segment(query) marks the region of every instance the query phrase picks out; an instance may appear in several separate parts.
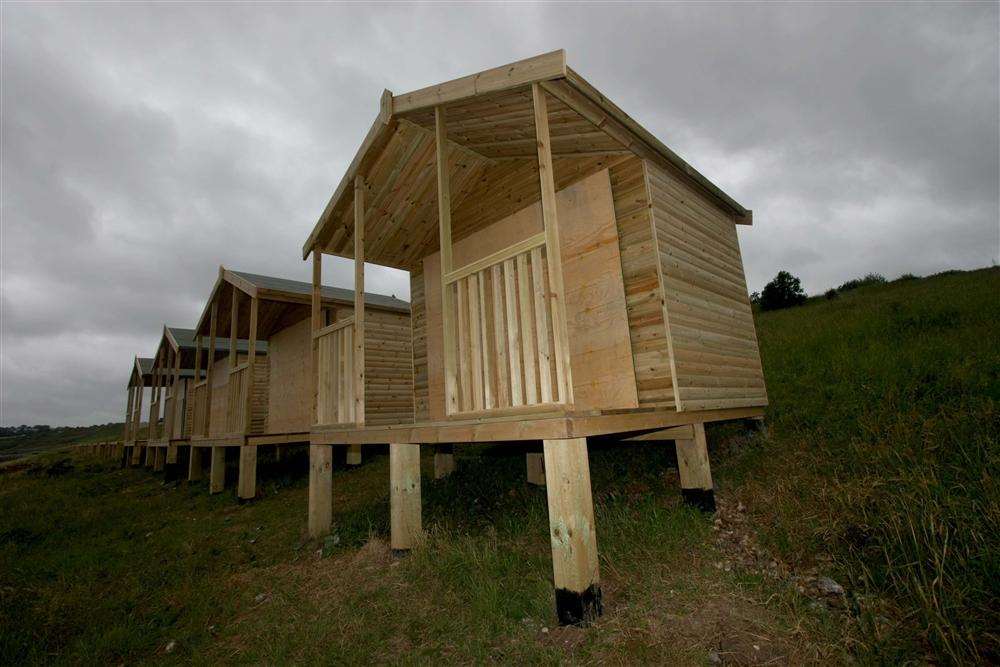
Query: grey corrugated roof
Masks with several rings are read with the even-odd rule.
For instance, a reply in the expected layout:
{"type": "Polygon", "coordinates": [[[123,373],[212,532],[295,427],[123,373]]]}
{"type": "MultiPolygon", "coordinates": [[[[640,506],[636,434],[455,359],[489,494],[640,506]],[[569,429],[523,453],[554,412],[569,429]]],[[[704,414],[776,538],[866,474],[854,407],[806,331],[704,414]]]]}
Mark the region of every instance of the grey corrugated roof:
{"type": "MultiPolygon", "coordinates": [[[[312,295],[312,284],[305,282],[232,270],[231,272],[260,288],[305,295],[312,295]]],[[[408,302],[389,296],[365,292],[365,303],[374,307],[405,312],[409,313],[410,307],[408,302]]],[[[322,294],[324,298],[337,300],[352,304],[354,300],[354,291],[347,289],[328,286],[322,286],[322,294]]]]}
{"type": "MultiPolygon", "coordinates": [[[[196,345],[195,340],[195,331],[192,329],[167,327],[170,333],[176,341],[180,348],[195,349],[196,345]]],[[[216,337],[216,351],[229,351],[229,341],[228,337],[216,337]]],[[[249,342],[245,339],[237,339],[237,352],[247,352],[249,349],[249,342]]],[[[256,352],[266,353],[268,348],[266,341],[257,340],[256,352]]],[[[208,340],[204,340],[207,349],[208,340]]]]}
{"type": "Polygon", "coordinates": [[[141,371],[144,375],[152,372],[153,365],[154,361],[152,358],[144,358],[140,357],[138,360],[139,366],[141,371]]]}

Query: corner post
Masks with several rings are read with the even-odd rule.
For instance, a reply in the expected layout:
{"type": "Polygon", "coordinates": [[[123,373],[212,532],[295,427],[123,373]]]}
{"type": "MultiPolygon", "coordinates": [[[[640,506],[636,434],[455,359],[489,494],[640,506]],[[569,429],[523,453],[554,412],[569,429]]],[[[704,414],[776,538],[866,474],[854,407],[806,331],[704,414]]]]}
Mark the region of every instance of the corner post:
{"type": "Polygon", "coordinates": [[[365,192],[364,179],[357,174],[354,185],[354,253],[355,275],[354,314],[354,353],[353,357],[354,405],[354,414],[356,425],[361,428],[365,423],[365,330],[364,263],[365,255],[364,244],[365,192]]]}
{"type": "Polygon", "coordinates": [[[130,382],[127,388],[127,393],[125,419],[123,427],[123,432],[122,439],[124,443],[130,440],[130,427],[132,419],[132,414],[135,390],[134,386],[130,382]]]}
{"type": "Polygon", "coordinates": [[[602,605],[596,535],[586,438],[545,440],[543,444],[553,569],[557,612],[560,622],[565,625],[589,622],[602,614],[602,605]]]}
{"type": "Polygon", "coordinates": [[[436,167],[437,175],[439,214],[439,230],[442,306],[443,342],[445,382],[445,404],[447,416],[459,410],[455,345],[453,291],[445,279],[453,269],[451,222],[451,204],[446,121],[444,107],[435,106],[436,167]]]}
{"type": "Polygon", "coordinates": [[[310,457],[308,507],[308,528],[309,536],[313,538],[321,537],[329,532],[332,520],[332,453],[333,447],[329,445],[310,445],[310,457]]]}
{"type": "Polygon", "coordinates": [[[527,481],[531,484],[541,486],[545,486],[546,482],[544,462],[544,454],[540,452],[530,452],[526,454],[527,481]]]}
{"type": "Polygon", "coordinates": [[[422,537],[420,450],[419,444],[406,444],[392,443],[389,447],[391,548],[396,551],[413,549],[422,537]]]}
{"type": "Polygon", "coordinates": [[[240,451],[237,496],[240,501],[252,500],[256,495],[257,459],[257,448],[248,444],[248,438],[252,428],[252,417],[253,395],[256,378],[255,360],[256,354],[259,299],[256,295],[251,297],[250,308],[248,340],[246,394],[244,398],[242,431],[244,439],[240,451]]]}
{"type": "Polygon", "coordinates": [[[207,352],[205,396],[205,414],[204,433],[201,435],[208,436],[211,432],[212,397],[215,367],[215,357],[217,341],[218,305],[217,300],[212,303],[210,321],[209,344],[207,352]]]}
{"type": "Polygon", "coordinates": [[[694,439],[677,439],[675,442],[682,496],[685,503],[706,512],[714,512],[716,508],[704,423],[693,425],[694,439]]]}
{"type": "Polygon", "coordinates": [[[573,388],[567,327],[559,235],[552,155],[545,93],[538,83],[532,83],[532,90],[543,221],[546,240],[545,246],[548,265],[548,274],[555,349],[558,392],[560,403],[573,403],[573,388]]]}
{"type": "MultiPolygon", "coordinates": [[[[170,382],[170,414],[169,419],[165,419],[167,446],[165,465],[165,477],[169,482],[179,478],[178,462],[179,446],[171,442],[174,437],[179,423],[183,426],[182,422],[178,422],[178,400],[179,378],[181,358],[181,351],[179,348],[172,352],[173,365],[170,382]]],[[[183,419],[183,412],[181,412],[181,419],[183,419]]]]}
{"type": "Polygon", "coordinates": [[[321,311],[322,302],[321,297],[322,253],[319,248],[314,248],[312,252],[313,257],[312,266],[311,330],[311,393],[312,399],[311,403],[312,425],[317,424],[319,413],[318,408],[320,375],[317,332],[322,328],[321,311]]]}
{"type": "Polygon", "coordinates": [[[454,444],[440,444],[435,446],[434,451],[434,479],[441,479],[449,475],[455,471],[456,467],[454,455],[454,444]]]}
{"type": "Polygon", "coordinates": [[[222,492],[225,486],[225,447],[219,446],[212,446],[211,451],[209,489],[210,494],[214,494],[222,492]]]}
{"type": "MultiPolygon", "coordinates": [[[[130,461],[130,465],[134,467],[140,465],[141,461],[142,448],[138,445],[139,435],[139,430],[141,423],[141,419],[142,405],[144,397],[145,384],[143,379],[140,375],[140,383],[137,388],[137,399],[134,411],[130,417],[132,420],[132,430],[133,446],[130,461]]],[[[147,443],[148,441],[148,428],[147,430],[147,443]]]]}

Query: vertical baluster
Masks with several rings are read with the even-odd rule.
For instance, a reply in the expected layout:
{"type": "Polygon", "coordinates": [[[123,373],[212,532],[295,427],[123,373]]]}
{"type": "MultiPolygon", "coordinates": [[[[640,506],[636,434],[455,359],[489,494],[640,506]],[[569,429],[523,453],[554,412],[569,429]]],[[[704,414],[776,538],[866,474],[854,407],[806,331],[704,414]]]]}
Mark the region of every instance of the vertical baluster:
{"type": "Polygon", "coordinates": [[[490,366],[489,341],[487,321],[486,278],[486,271],[480,271],[477,278],[478,288],[480,347],[482,362],[484,405],[486,409],[494,408],[494,399],[492,377],[490,366]]]}
{"type": "Polygon", "coordinates": [[[504,286],[507,326],[508,359],[510,371],[511,406],[519,406],[523,404],[523,398],[520,349],[521,345],[518,329],[515,278],[515,265],[512,259],[503,261],[504,286]]]}
{"type": "Polygon", "coordinates": [[[492,265],[491,269],[492,293],[493,299],[492,304],[495,347],[495,354],[497,377],[497,407],[506,407],[511,406],[508,376],[509,372],[507,357],[506,333],[503,316],[504,308],[501,269],[500,265],[492,265]]]}
{"type": "Polygon", "coordinates": [[[547,315],[546,281],[543,272],[543,256],[541,246],[531,250],[531,269],[535,317],[536,351],[538,359],[540,392],[541,402],[547,403],[552,401],[551,360],[549,350],[549,329],[547,315]]]}
{"type": "Polygon", "coordinates": [[[535,340],[532,329],[532,319],[533,305],[530,298],[530,282],[527,261],[528,253],[522,253],[516,257],[518,292],[518,310],[520,314],[520,336],[523,354],[524,368],[525,402],[530,405],[538,403],[538,391],[536,381],[535,358],[535,340]]]}
{"type": "Polygon", "coordinates": [[[330,399],[329,406],[331,423],[340,423],[341,385],[340,348],[340,330],[328,333],[329,343],[329,348],[332,358],[329,367],[329,372],[331,375],[331,381],[332,393],[330,399]]]}
{"type": "Polygon", "coordinates": [[[478,274],[473,274],[467,277],[469,317],[469,330],[472,380],[473,408],[478,411],[484,409],[483,390],[483,356],[482,339],[480,329],[480,313],[482,308],[479,299],[478,274]]]}
{"type": "Polygon", "coordinates": [[[457,323],[458,363],[459,392],[460,402],[459,411],[467,411],[472,409],[472,396],[469,313],[468,294],[465,279],[460,279],[447,289],[455,290],[457,307],[456,317],[457,323]]]}

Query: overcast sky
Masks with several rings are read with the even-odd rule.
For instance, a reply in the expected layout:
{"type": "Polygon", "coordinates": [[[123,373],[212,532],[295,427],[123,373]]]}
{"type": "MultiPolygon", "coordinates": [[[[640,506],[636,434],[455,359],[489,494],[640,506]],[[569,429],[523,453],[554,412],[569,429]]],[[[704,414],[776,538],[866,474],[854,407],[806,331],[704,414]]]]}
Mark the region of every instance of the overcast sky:
{"type": "MultiPolygon", "coordinates": [[[[794,272],[812,294],[872,270],[889,276],[991,265],[1000,256],[998,137],[998,4],[703,5],[400,5],[20,4],[2,3],[2,387],[2,423],[86,424],[121,420],[129,362],[134,354],[151,355],[163,323],[193,327],[220,265],[308,281],[299,250],[372,121],[383,87],[398,93],[563,47],[571,65],[643,125],[754,213],[754,227],[739,230],[750,290],[759,290],[780,268],[794,272]]],[[[368,289],[408,298],[408,277],[401,272],[368,268],[368,289]]],[[[327,259],[326,282],[351,286],[350,264],[327,259]]]]}

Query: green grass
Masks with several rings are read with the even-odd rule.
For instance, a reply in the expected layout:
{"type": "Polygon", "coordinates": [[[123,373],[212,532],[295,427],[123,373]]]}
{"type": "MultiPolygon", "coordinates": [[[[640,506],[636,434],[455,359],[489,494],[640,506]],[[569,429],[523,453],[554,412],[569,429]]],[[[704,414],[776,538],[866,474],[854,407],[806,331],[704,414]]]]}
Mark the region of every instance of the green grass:
{"type": "Polygon", "coordinates": [[[121,440],[123,423],[110,423],[101,425],[77,427],[56,427],[47,431],[25,435],[0,437],[0,461],[12,460],[60,448],[72,444],[95,443],[105,441],[121,440]]]}
{"type": "Polygon", "coordinates": [[[306,486],[302,459],[295,474],[277,472],[261,457],[263,498],[237,506],[230,492],[209,497],[203,484],[164,485],[155,475],[72,453],[73,470],[59,474],[49,454],[17,472],[0,475],[0,664],[161,662],[236,663],[447,662],[708,664],[711,655],[737,663],[843,662],[851,656],[864,663],[981,662],[998,661],[998,468],[1000,357],[995,344],[1000,316],[1000,272],[995,269],[854,289],[838,298],[760,316],[758,326],[771,400],[767,435],[748,437],[732,424],[710,429],[714,471],[726,522],[738,502],[746,505],[746,531],[762,546],[761,561],[781,563],[776,578],[719,545],[712,520],[680,505],[671,446],[592,444],[591,463],[606,609],[600,621],[589,628],[558,629],[553,608],[544,489],[525,484],[523,449],[505,446],[459,447],[457,472],[445,480],[431,480],[429,455],[424,457],[423,513],[427,542],[405,558],[388,550],[387,457],[368,454],[360,469],[334,468],[334,536],[318,543],[305,538],[306,486]],[[828,607],[796,589],[800,574],[830,575],[849,589],[845,605],[828,607]]]}
{"type": "Polygon", "coordinates": [[[720,469],[754,513],[767,544],[791,561],[803,562],[828,553],[857,593],[859,652],[886,662],[913,659],[926,652],[951,661],[1000,660],[1000,496],[996,474],[1000,467],[1000,272],[996,268],[854,290],[830,302],[813,302],[803,308],[762,314],[757,321],[771,405],[767,415],[772,436],[740,451],[720,469]]]}

